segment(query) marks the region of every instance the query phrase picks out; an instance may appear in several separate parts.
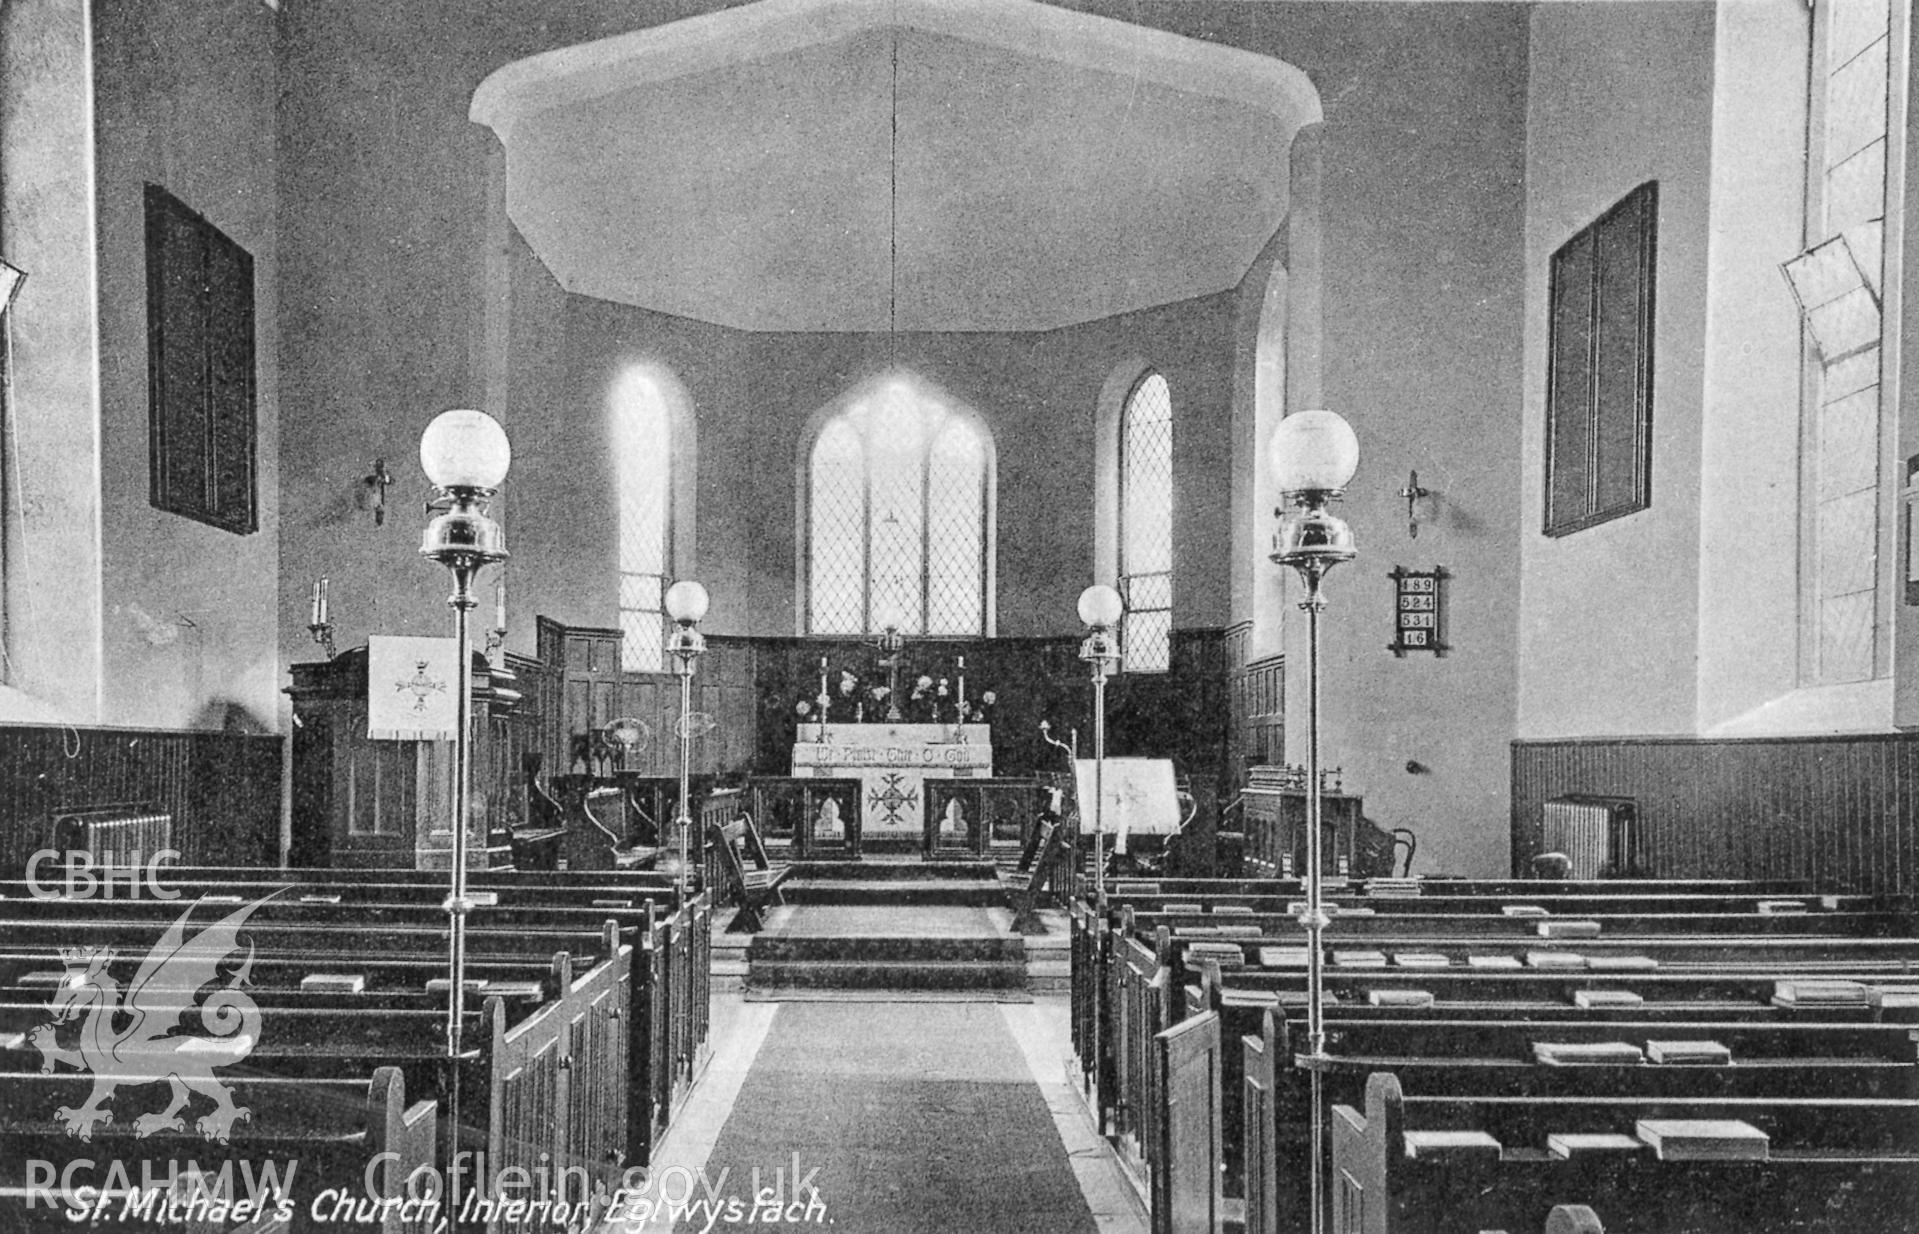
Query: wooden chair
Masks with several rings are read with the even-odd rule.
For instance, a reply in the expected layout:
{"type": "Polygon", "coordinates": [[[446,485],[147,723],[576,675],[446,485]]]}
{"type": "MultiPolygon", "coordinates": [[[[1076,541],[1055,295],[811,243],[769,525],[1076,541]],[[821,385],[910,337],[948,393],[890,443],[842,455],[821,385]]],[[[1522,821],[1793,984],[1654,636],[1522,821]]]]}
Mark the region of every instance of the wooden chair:
{"type": "Polygon", "coordinates": [[[791,872],[791,865],[774,866],[769,859],[758,830],[750,815],[743,813],[731,822],[708,821],[707,844],[719,858],[718,867],[724,880],[737,896],[739,908],[727,932],[757,932],[764,927],[764,909],[784,903],[780,888],[791,872]]]}
{"type": "Polygon", "coordinates": [[[1022,934],[1043,934],[1046,930],[1038,915],[1038,902],[1054,876],[1066,847],[1067,828],[1055,821],[1047,819],[1042,821],[1023,851],[1012,885],[1009,889],[1015,913],[1013,927],[1022,934]]]}

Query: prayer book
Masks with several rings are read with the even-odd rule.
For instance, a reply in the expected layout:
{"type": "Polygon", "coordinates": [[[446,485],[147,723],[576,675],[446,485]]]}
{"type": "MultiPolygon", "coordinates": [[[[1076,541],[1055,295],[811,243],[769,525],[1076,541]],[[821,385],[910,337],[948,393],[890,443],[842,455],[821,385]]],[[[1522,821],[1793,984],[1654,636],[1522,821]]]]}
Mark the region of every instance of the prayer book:
{"type": "Polygon", "coordinates": [[[1660,1160],[1765,1160],[1769,1155],[1769,1139],[1765,1133],[1747,1123],[1735,1120],[1646,1119],[1637,1121],[1636,1132],[1639,1138],[1652,1146],[1660,1160]]]}
{"type": "Polygon", "coordinates": [[[1508,955],[1469,955],[1467,959],[1469,967],[1485,970],[1517,970],[1523,967],[1521,960],[1517,957],[1508,955]]]}
{"type": "Polygon", "coordinates": [[[1552,1065],[1611,1065],[1644,1063],[1644,1055],[1640,1048],[1625,1042],[1585,1042],[1563,1043],[1535,1042],[1533,1046],[1535,1058],[1540,1063],[1552,1065]]]}
{"type": "Polygon", "coordinates": [[[1758,902],[1757,911],[1762,915],[1804,914],[1808,911],[1806,903],[1800,900],[1779,899],[1777,900],[1762,900],[1758,902]]]}
{"type": "Polygon", "coordinates": [[[1421,1008],[1434,1006],[1435,996],[1429,991],[1406,989],[1376,989],[1369,992],[1368,997],[1370,1005],[1378,1007],[1421,1008]]]}
{"type": "Polygon", "coordinates": [[[1664,1064],[1727,1064],[1731,1062],[1731,1053],[1728,1047],[1713,1041],[1654,1041],[1647,1041],[1647,1054],[1652,1062],[1664,1064]]]}
{"type": "Polygon", "coordinates": [[[316,973],[306,975],[301,979],[300,986],[301,990],[352,993],[363,993],[366,987],[366,980],[363,974],[340,974],[316,973]]]}
{"type": "Polygon", "coordinates": [[[1336,951],[1333,952],[1333,962],[1336,966],[1350,968],[1382,968],[1386,966],[1387,959],[1384,953],[1373,950],[1356,950],[1336,951]]]}
{"type": "Polygon", "coordinates": [[[1586,967],[1586,958],[1579,953],[1535,950],[1526,953],[1526,963],[1531,967],[1538,969],[1580,969],[1586,967]]]}
{"type": "Polygon", "coordinates": [[[1404,1133],[1405,1150],[1408,1158],[1500,1156],[1501,1143],[1485,1132],[1476,1130],[1409,1130],[1404,1133]]]}
{"type": "Polygon", "coordinates": [[[337,894],[307,894],[299,897],[299,902],[307,903],[337,905],[341,903],[342,897],[337,894]]]}
{"type": "Polygon", "coordinates": [[[1261,966],[1279,968],[1306,968],[1309,964],[1309,948],[1301,946],[1268,946],[1259,948],[1259,961],[1261,966]]]}
{"type": "Polygon", "coordinates": [[[1553,1133],[1548,1135],[1548,1148],[1558,1158],[1568,1158],[1581,1154],[1611,1152],[1639,1152],[1647,1145],[1633,1136],[1617,1133],[1553,1133]]]}
{"type": "Polygon", "coordinates": [[[1654,970],[1659,967],[1659,962],[1654,958],[1642,955],[1620,955],[1600,953],[1586,956],[1586,964],[1589,969],[1596,971],[1641,971],[1654,970]]]}
{"type": "Polygon", "coordinates": [[[1642,996],[1631,991],[1604,989],[1574,991],[1573,999],[1576,1006],[1587,1009],[1598,1008],[1636,1007],[1644,1004],[1642,996]]]}
{"type": "Polygon", "coordinates": [[[1775,982],[1773,1003],[1780,1006],[1853,1006],[1866,1005],[1868,1001],[1868,990],[1861,982],[1826,979],[1793,979],[1775,982]]]}
{"type": "Polygon", "coordinates": [[[1400,952],[1393,955],[1394,963],[1401,967],[1426,969],[1449,968],[1450,960],[1445,955],[1437,953],[1413,952],[1400,952]]]}
{"type": "Polygon", "coordinates": [[[1588,938],[1597,937],[1601,932],[1601,922],[1586,920],[1541,920],[1536,927],[1538,936],[1542,938],[1588,938]]]}
{"type": "Polygon", "coordinates": [[[1501,905],[1501,911],[1504,916],[1511,918],[1542,918],[1550,915],[1547,909],[1541,906],[1522,904],[1501,905]]]}

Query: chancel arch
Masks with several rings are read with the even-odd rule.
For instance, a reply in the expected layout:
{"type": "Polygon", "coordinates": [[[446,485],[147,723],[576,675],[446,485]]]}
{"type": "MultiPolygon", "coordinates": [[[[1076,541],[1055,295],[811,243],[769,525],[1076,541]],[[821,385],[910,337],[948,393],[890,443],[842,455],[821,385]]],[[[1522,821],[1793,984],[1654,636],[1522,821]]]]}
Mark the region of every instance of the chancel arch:
{"type": "Polygon", "coordinates": [[[802,439],[799,461],[800,633],[826,635],[873,633],[894,622],[903,633],[937,636],[990,636],[993,624],[994,492],[994,439],[983,418],[916,379],[898,375],[868,385],[816,415],[802,439]]]}

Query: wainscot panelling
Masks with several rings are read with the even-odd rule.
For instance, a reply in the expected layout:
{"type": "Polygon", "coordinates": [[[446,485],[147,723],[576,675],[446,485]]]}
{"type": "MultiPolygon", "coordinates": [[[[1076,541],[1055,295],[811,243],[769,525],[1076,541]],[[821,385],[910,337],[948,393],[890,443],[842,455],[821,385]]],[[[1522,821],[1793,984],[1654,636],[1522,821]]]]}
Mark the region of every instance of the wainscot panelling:
{"type": "Polygon", "coordinates": [[[1512,762],[1512,848],[1514,873],[1525,872],[1540,847],[1543,802],[1569,793],[1634,798],[1639,829],[1634,860],[1649,874],[1661,877],[1801,878],[1829,891],[1910,892],[1915,889],[1915,783],[1919,783],[1919,735],[1888,734],[1784,739],[1602,739],[1514,742],[1512,762]]]}
{"type": "Polygon", "coordinates": [[[274,865],[278,863],[283,742],[281,737],[214,732],[24,726],[0,726],[0,868],[17,875],[31,855],[48,844],[53,814],[67,809],[110,804],[143,804],[172,814],[172,844],[186,864],[274,865]]]}

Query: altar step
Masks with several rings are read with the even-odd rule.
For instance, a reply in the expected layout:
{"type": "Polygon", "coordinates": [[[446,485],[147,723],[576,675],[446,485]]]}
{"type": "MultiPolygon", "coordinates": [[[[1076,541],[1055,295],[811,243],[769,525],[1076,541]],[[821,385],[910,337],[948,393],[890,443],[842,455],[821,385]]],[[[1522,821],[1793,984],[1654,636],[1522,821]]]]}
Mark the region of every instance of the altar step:
{"type": "Polygon", "coordinates": [[[984,908],[1007,905],[1007,898],[995,867],[989,862],[921,861],[813,861],[797,863],[782,889],[785,902],[790,905],[898,906],[903,908],[939,906],[984,908]]]}
{"type": "MultiPolygon", "coordinates": [[[[792,905],[772,912],[766,931],[753,938],[746,950],[745,988],[750,996],[779,998],[810,991],[941,991],[958,994],[970,991],[994,998],[1022,994],[1028,987],[1028,956],[1025,939],[1006,928],[1006,911],[972,907],[893,903],[883,907],[851,905],[792,905]]],[[[909,887],[916,880],[899,880],[909,887]]]]}

